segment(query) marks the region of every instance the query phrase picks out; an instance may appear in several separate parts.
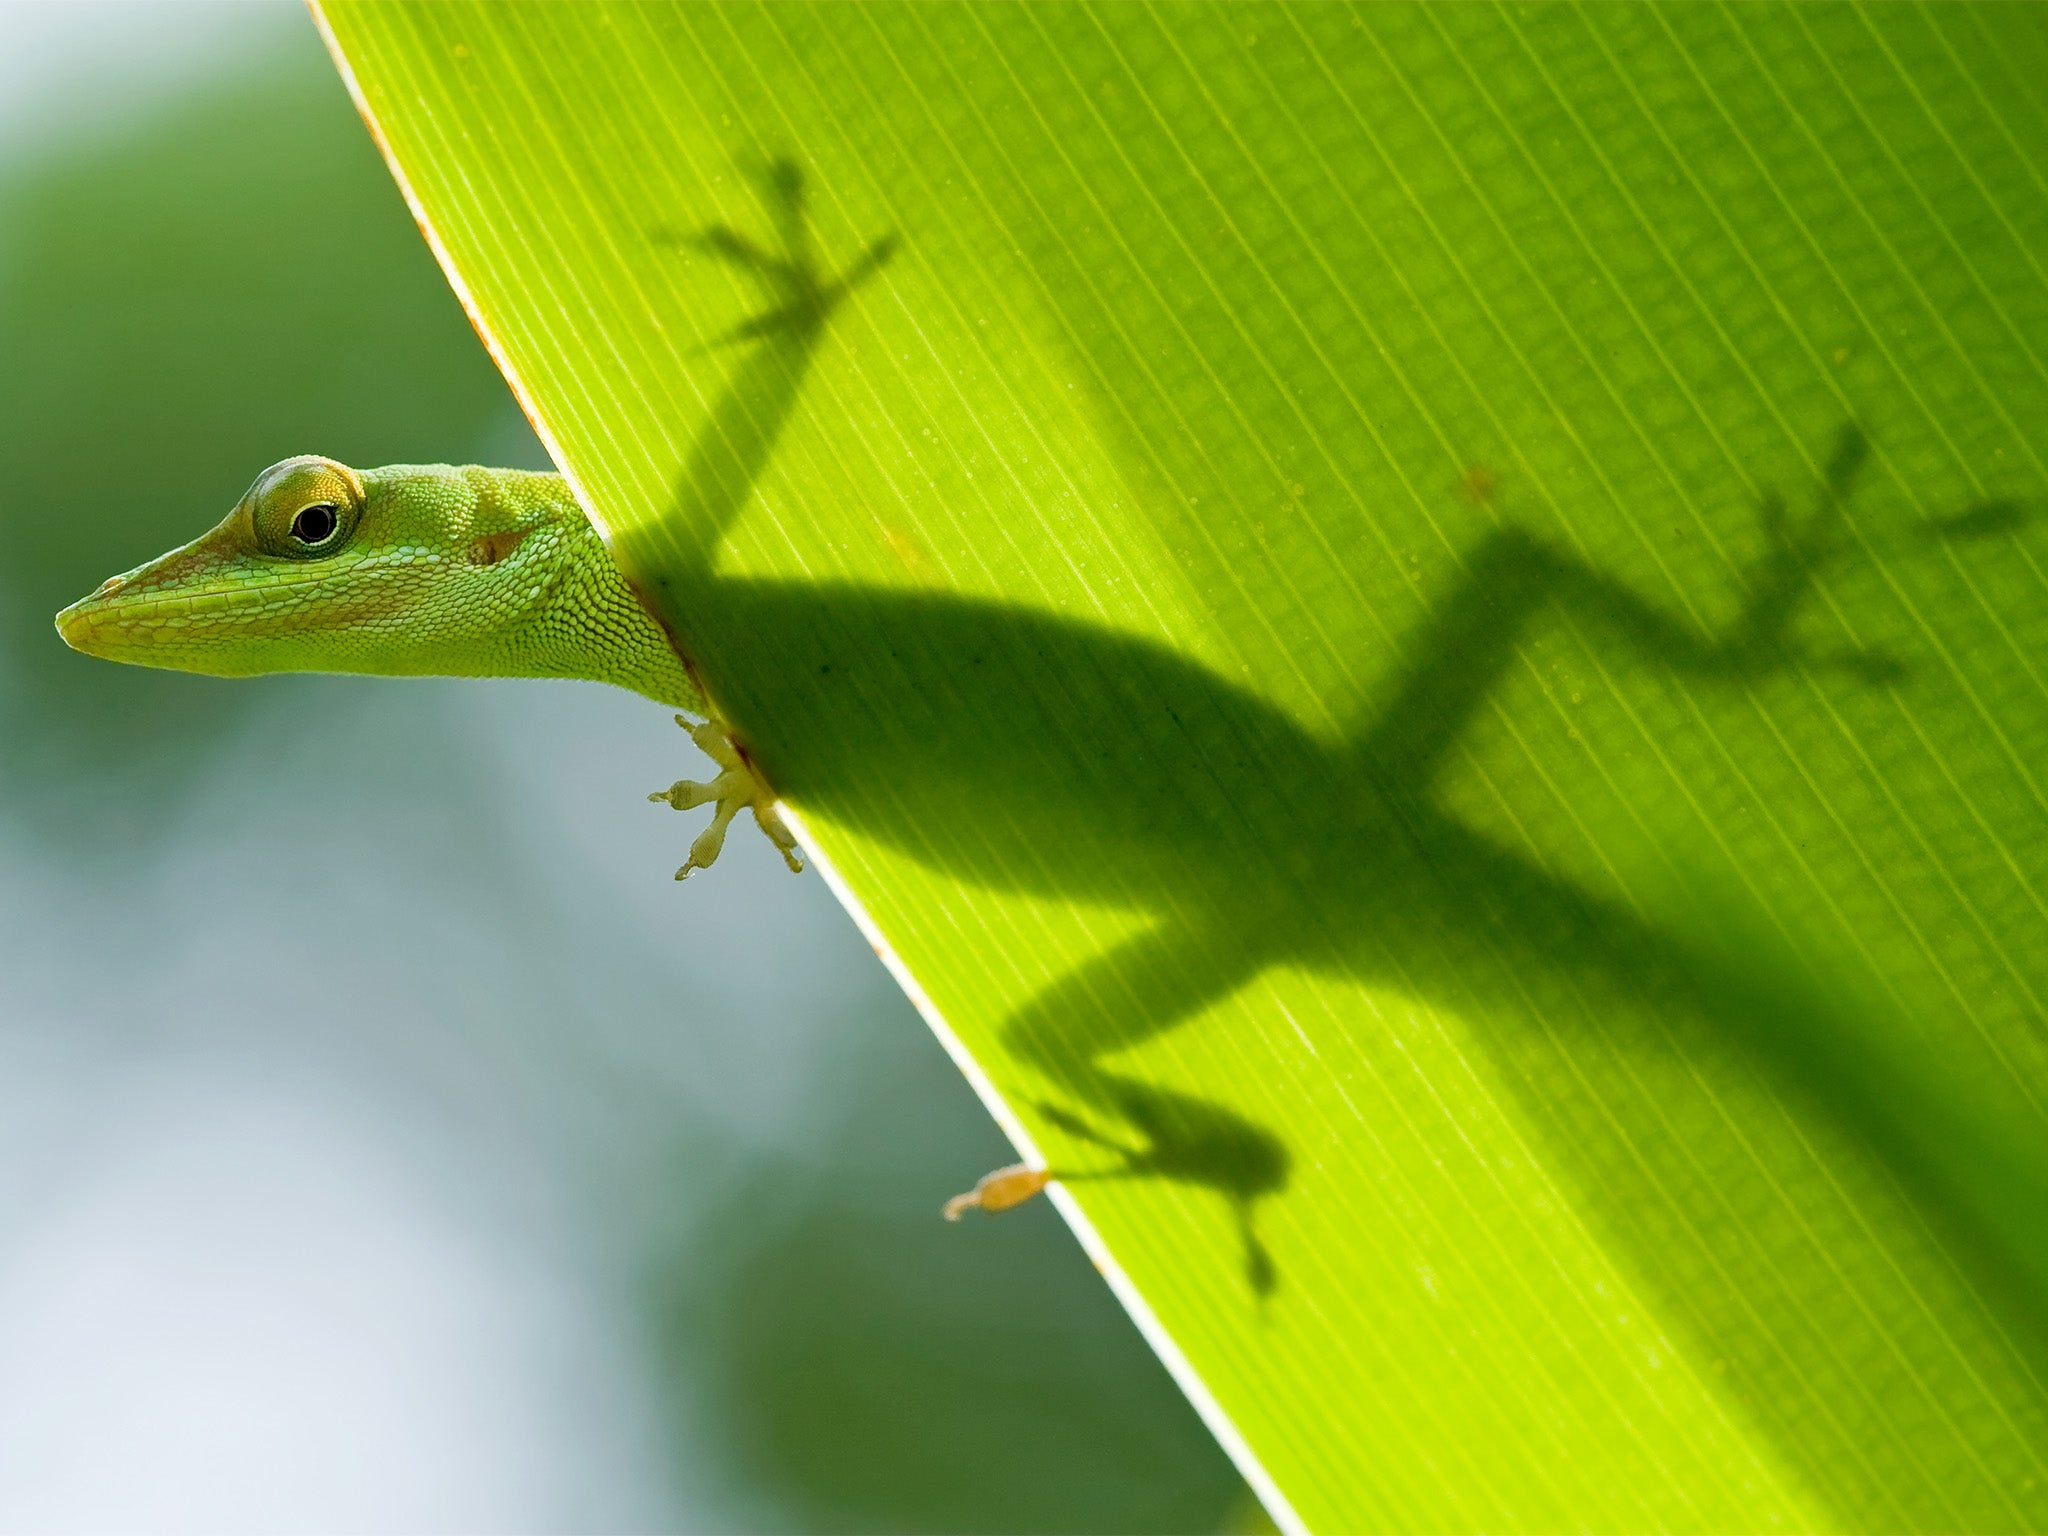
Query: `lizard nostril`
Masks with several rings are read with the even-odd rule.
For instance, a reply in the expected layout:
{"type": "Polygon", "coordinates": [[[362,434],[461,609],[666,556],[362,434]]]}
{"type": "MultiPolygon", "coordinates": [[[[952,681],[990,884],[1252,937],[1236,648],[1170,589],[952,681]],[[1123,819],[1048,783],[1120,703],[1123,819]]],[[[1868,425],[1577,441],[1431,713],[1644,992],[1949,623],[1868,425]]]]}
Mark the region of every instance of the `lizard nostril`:
{"type": "Polygon", "coordinates": [[[107,595],[120,589],[123,584],[123,578],[117,575],[109,578],[92,594],[95,598],[107,595]]]}

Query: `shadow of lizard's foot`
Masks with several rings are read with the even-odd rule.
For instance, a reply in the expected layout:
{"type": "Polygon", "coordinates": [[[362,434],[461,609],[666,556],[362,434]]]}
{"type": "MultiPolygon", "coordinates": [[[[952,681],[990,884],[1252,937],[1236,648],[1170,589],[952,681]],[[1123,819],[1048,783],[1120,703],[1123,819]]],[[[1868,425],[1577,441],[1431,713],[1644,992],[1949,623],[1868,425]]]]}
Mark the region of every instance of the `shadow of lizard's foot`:
{"type": "Polygon", "coordinates": [[[823,273],[811,234],[801,169],[788,159],[777,159],[759,179],[782,249],[773,252],[728,225],[713,225],[683,237],[681,242],[736,266],[763,283],[776,306],[735,326],[708,345],[713,348],[775,333],[805,333],[821,328],[834,309],[893,255],[898,241],[892,233],[871,242],[844,271],[834,278],[823,273]]]}
{"type": "Polygon", "coordinates": [[[1896,681],[1904,672],[1894,660],[1876,651],[1819,652],[1798,638],[1794,630],[1800,614],[1814,599],[1822,574],[1853,550],[1847,511],[1854,485],[1870,454],[1867,438],[1852,421],[1838,432],[1809,512],[1796,518],[1778,494],[1765,495],[1758,511],[1766,552],[1748,575],[1748,590],[1741,619],[1722,646],[1721,663],[1726,672],[1752,679],[1797,666],[1837,667],[1867,684],[1880,685],[1896,681]]]}
{"type": "Polygon", "coordinates": [[[695,724],[680,714],[675,719],[722,771],[708,784],[685,779],[649,796],[650,801],[664,802],[681,811],[712,802],[716,807],[712,822],[693,843],[686,863],[676,872],[675,879],[684,880],[695,870],[709,868],[720,854],[729,824],[742,808],[751,810],[761,830],[779,850],[792,872],[801,872],[804,867],[793,837],[777,811],[773,794],[742,760],[715,719],[695,724]]]}

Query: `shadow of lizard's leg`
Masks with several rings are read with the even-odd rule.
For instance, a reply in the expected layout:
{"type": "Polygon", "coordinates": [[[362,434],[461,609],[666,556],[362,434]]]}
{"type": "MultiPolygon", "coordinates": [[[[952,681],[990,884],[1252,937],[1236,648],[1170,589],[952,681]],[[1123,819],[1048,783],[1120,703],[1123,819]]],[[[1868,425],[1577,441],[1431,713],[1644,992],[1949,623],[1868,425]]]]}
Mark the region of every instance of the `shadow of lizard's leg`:
{"type": "MultiPolygon", "coordinates": [[[[1129,1080],[1099,1068],[1098,1059],[1163,1033],[1235,990],[1263,967],[1266,955],[1239,933],[1210,933],[1190,926],[1167,925],[1147,931],[1082,964],[1034,996],[1005,1023],[1003,1037],[1011,1052],[1065,1092],[1147,1135],[1151,1148],[1125,1150],[1134,1173],[1142,1162],[1156,1162],[1167,1146],[1145,1120],[1151,1100],[1129,1080]]],[[[1019,1164],[987,1175],[973,1191],[949,1201],[945,1212],[951,1220],[971,1206],[1000,1211],[1032,1197],[1058,1173],[1019,1164]]],[[[1174,1172],[1199,1181],[1200,1156],[1189,1146],[1173,1154],[1174,1172]]],[[[1220,1106],[1200,1105],[1214,1124],[1243,1122],[1220,1106]]],[[[1114,1146],[1097,1132],[1090,1139],[1114,1146]]],[[[1252,1126],[1252,1135],[1272,1139],[1252,1126]]]]}
{"type": "Polygon", "coordinates": [[[823,269],[808,223],[801,172],[792,162],[778,160],[760,180],[762,196],[781,247],[771,250],[727,225],[712,225],[680,238],[680,243],[736,268],[757,283],[769,307],[733,326],[703,351],[746,342],[750,350],[730,377],[693,439],[679,478],[676,517],[695,578],[708,581],[722,539],[748,500],[788,420],[828,321],[836,310],[893,255],[897,242],[893,233],[873,241],[836,276],[823,269]]]}
{"type": "Polygon", "coordinates": [[[1864,682],[1894,681],[1905,669],[1880,653],[1854,651],[1819,654],[1801,647],[1792,630],[1800,609],[1812,598],[1819,575],[1847,552],[1847,505],[1854,482],[1868,456],[1867,440],[1852,424],[1839,432],[1807,516],[1794,521],[1779,496],[1766,496],[1759,510],[1767,550],[1748,573],[1742,610],[1724,632],[1712,635],[1671,617],[1620,582],[1561,551],[1545,550],[1551,588],[1563,606],[1601,621],[1641,653],[1682,674],[1748,681],[1807,662],[1842,668],[1864,682]]]}
{"type": "Polygon", "coordinates": [[[1173,924],[1153,928],[1076,967],[1027,1001],[1003,1026],[1004,1044],[1052,1082],[1097,1107],[1117,1108],[1114,1095],[1104,1092],[1097,1060],[1163,1033],[1233,991],[1263,968],[1268,956],[1244,936],[1173,924]]]}
{"type": "Polygon", "coordinates": [[[1063,1183],[1155,1177],[1207,1187],[1223,1195],[1230,1203],[1241,1240],[1246,1281],[1256,1296],[1269,1296],[1277,1284],[1277,1270],[1256,1229],[1257,1202],[1286,1188],[1292,1159],[1285,1145],[1275,1134],[1215,1103],[1107,1072],[1097,1074],[1106,1096],[1117,1104],[1126,1123],[1141,1139],[1131,1143],[1105,1133],[1078,1113],[1043,1103],[1040,1112],[1071,1135],[1118,1155],[1118,1163],[1101,1169],[1062,1169],[1057,1176],[1063,1183]]]}
{"type": "MultiPolygon", "coordinates": [[[[1468,558],[1464,577],[1428,628],[1391,701],[1355,748],[1358,768],[1394,802],[1424,797],[1444,757],[1508,669],[1530,624],[1547,604],[1595,621],[1642,655],[1680,674],[1748,681],[1805,660],[1790,629],[1822,568],[1843,553],[1846,499],[1868,452],[1864,437],[1852,424],[1839,433],[1809,515],[1795,526],[1776,497],[1759,509],[1768,550],[1748,575],[1743,611],[1724,633],[1707,633],[1651,604],[1621,581],[1525,530],[1509,527],[1492,533],[1468,558]]],[[[1866,682],[1888,682],[1903,669],[1887,658],[1866,652],[1816,658],[1846,668],[1866,682]]]]}
{"type": "Polygon", "coordinates": [[[676,572],[654,578],[660,593],[640,595],[654,609],[705,697],[706,725],[677,719],[721,770],[708,784],[685,779],[649,797],[680,810],[715,802],[714,820],[694,842],[677,880],[712,864],[720,853],[728,826],[741,809],[749,809],[792,871],[803,870],[794,840],[775,808],[775,796],[732,743],[731,731],[690,661],[693,645],[676,616],[717,610],[701,600],[718,585],[714,565],[725,534],[746,504],[786,424],[827,321],[836,307],[888,260],[896,245],[893,235],[874,241],[835,278],[822,271],[809,227],[800,170],[790,161],[777,161],[762,179],[762,193],[781,248],[771,251],[724,224],[702,229],[683,242],[749,273],[768,294],[772,308],[737,325],[714,345],[747,342],[751,347],[694,436],[680,475],[672,525],[680,535],[676,572]]]}

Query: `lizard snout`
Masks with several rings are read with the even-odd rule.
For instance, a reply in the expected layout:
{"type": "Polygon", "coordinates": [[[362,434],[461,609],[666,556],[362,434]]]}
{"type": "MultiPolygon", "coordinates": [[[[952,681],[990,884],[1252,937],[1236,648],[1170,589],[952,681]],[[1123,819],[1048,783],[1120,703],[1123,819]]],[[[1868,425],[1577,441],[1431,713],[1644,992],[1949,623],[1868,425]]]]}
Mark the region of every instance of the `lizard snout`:
{"type": "Polygon", "coordinates": [[[95,645],[100,619],[104,612],[102,600],[118,591],[121,585],[121,578],[113,577],[87,597],[63,609],[56,615],[55,624],[60,635],[72,649],[88,654],[102,654],[101,649],[95,645]]]}

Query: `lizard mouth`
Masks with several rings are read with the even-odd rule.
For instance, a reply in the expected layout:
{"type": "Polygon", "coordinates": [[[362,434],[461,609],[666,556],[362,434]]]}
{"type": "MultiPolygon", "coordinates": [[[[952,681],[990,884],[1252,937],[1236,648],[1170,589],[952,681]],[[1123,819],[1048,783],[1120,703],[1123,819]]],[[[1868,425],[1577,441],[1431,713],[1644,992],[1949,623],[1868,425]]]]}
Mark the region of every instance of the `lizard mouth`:
{"type": "Polygon", "coordinates": [[[417,560],[380,571],[373,562],[292,562],[251,556],[230,525],[109,581],[56,615],[56,628],[70,648],[102,659],[222,677],[242,677],[278,671],[422,671],[417,658],[378,641],[404,626],[391,618],[402,610],[408,587],[401,577],[417,568],[417,560]]]}
{"type": "Polygon", "coordinates": [[[220,555],[200,541],[109,580],[56,615],[56,629],[69,647],[98,658],[192,671],[223,672],[231,670],[232,648],[217,643],[227,634],[260,631],[267,610],[288,606],[273,592],[268,603],[234,579],[220,555]]]}
{"type": "Polygon", "coordinates": [[[173,581],[195,575],[194,546],[188,546],[131,571],[109,578],[90,594],[62,610],[56,617],[57,631],[72,649],[109,660],[147,660],[158,645],[190,630],[193,620],[181,595],[165,590],[173,581]]]}
{"type": "Polygon", "coordinates": [[[133,624],[120,610],[137,605],[121,603],[120,596],[128,577],[116,576],[105,582],[92,593],[60,611],[55,620],[58,632],[68,646],[82,653],[108,659],[119,659],[123,653],[148,643],[142,638],[147,630],[133,624]]]}

